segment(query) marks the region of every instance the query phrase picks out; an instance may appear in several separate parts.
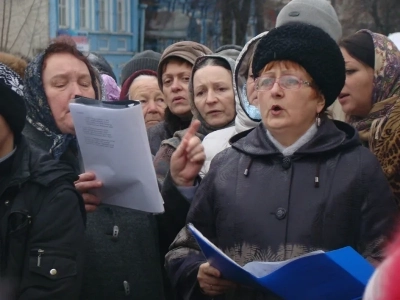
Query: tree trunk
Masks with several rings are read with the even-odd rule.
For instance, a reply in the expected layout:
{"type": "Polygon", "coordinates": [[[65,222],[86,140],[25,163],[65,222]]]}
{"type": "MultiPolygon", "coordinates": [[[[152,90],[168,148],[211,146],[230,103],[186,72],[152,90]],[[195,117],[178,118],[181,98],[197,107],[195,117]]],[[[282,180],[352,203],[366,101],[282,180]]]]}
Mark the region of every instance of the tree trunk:
{"type": "Polygon", "coordinates": [[[222,45],[229,44],[233,43],[232,42],[232,19],[233,13],[232,11],[231,0],[227,1],[221,0],[222,1],[218,1],[218,7],[221,12],[222,25],[221,26],[222,41],[222,45]]]}
{"type": "Polygon", "coordinates": [[[264,16],[264,0],[255,0],[255,6],[256,24],[256,33],[257,35],[265,31],[264,16]]]}

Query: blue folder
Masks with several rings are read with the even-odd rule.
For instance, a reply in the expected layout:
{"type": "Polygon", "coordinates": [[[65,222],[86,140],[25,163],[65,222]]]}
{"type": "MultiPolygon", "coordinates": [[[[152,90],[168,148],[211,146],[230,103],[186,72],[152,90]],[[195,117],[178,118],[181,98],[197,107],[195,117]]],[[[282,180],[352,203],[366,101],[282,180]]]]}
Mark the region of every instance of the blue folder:
{"type": "Polygon", "coordinates": [[[268,275],[259,278],[244,269],[232,260],[206,238],[191,224],[187,226],[197,241],[201,249],[211,266],[217,269],[221,272],[223,278],[252,288],[271,291],[286,300],[354,300],[361,299],[367,283],[374,271],[374,267],[351,247],[347,247],[323,253],[302,257],[290,262],[277,270],[268,275]]]}

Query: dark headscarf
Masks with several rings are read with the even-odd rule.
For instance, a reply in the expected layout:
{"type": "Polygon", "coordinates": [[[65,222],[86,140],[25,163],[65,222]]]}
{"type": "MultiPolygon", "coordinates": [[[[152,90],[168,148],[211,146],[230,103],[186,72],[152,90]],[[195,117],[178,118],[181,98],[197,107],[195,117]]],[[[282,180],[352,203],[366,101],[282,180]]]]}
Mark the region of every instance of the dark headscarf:
{"type": "MultiPolygon", "coordinates": [[[[27,115],[26,119],[34,128],[42,133],[53,141],[53,144],[49,151],[53,156],[54,158],[59,159],[69,146],[77,147],[76,137],[74,135],[61,133],[57,126],[48,102],[43,85],[42,78],[42,67],[43,65],[45,52],[43,52],[35,57],[28,65],[25,72],[25,85],[24,90],[25,98],[25,102],[27,110],[27,115]]],[[[105,92],[101,77],[96,70],[96,79],[98,88],[97,95],[100,95],[99,100],[105,100],[105,92]]]]}

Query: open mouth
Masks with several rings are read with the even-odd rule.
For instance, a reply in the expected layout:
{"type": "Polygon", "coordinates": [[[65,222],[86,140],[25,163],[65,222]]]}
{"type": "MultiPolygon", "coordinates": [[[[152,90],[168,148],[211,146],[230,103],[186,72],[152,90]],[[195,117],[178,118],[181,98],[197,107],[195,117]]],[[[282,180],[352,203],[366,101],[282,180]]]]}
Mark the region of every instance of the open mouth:
{"type": "Polygon", "coordinates": [[[278,105],[273,105],[271,108],[272,111],[274,112],[278,112],[284,109],[280,106],[278,105]]]}

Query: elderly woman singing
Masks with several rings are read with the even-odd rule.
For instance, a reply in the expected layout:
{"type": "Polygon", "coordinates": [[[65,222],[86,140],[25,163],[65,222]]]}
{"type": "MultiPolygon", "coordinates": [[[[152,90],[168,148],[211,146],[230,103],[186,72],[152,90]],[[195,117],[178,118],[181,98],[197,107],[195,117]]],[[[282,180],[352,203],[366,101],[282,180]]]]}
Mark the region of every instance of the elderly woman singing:
{"type": "MultiPolygon", "coordinates": [[[[279,261],[288,259],[319,249],[327,251],[350,245],[371,262],[376,263],[382,259],[381,248],[392,226],[396,204],[389,185],[375,156],[360,143],[357,132],[352,126],[328,119],[324,113],[340,93],[345,81],[345,64],[339,48],[331,37],[320,29],[311,25],[291,23],[272,30],[260,40],[254,55],[252,66],[255,77],[262,122],[255,129],[235,135],[231,140],[232,146],[219,154],[212,160],[210,171],[199,185],[196,176],[204,158],[204,153],[201,145],[191,129],[173,156],[171,166],[171,177],[192,204],[186,221],[191,223],[236,262],[243,265],[251,261],[279,261]]],[[[223,279],[220,272],[208,264],[192,237],[184,227],[173,243],[166,258],[166,267],[172,282],[180,296],[186,299],[280,299],[270,293],[249,289],[223,279]]]]}

